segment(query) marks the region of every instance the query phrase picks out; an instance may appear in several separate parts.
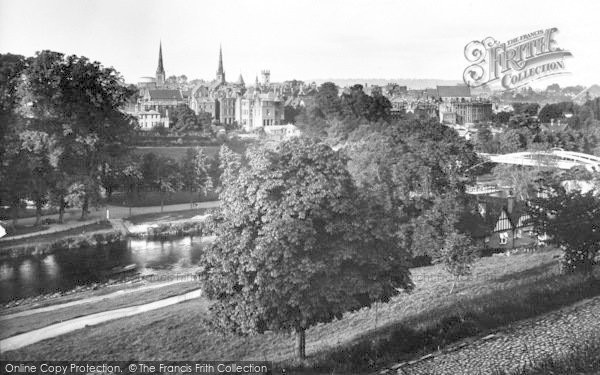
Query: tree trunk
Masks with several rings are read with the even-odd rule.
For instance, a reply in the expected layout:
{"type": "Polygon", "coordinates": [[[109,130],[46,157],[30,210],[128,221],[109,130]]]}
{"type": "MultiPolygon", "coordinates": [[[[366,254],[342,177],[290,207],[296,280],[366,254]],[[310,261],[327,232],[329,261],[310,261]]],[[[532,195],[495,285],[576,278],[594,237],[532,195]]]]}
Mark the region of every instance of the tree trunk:
{"type": "Polygon", "coordinates": [[[85,220],[87,218],[89,203],[89,199],[86,193],[82,206],[82,209],[81,220],[85,220]]]}
{"type": "Polygon", "coordinates": [[[64,213],[65,209],[65,202],[64,197],[62,197],[60,198],[59,209],[59,215],[58,222],[62,224],[63,222],[64,213]]]}
{"type": "Polygon", "coordinates": [[[41,222],[42,210],[42,206],[41,202],[36,202],[36,217],[35,226],[39,226],[41,222]]]}
{"type": "Polygon", "coordinates": [[[160,195],[161,197],[161,213],[163,212],[164,208],[164,194],[165,196],[164,192],[161,191],[160,195]]]}
{"type": "Polygon", "coordinates": [[[192,209],[194,208],[194,204],[192,203],[194,203],[193,199],[194,197],[192,189],[190,189],[190,208],[192,209]]]}
{"type": "Polygon", "coordinates": [[[17,204],[13,204],[12,209],[12,225],[15,229],[18,223],[19,213],[19,204],[17,201],[17,204]]]}
{"type": "Polygon", "coordinates": [[[297,328],[296,331],[296,357],[301,360],[303,360],[306,358],[305,351],[305,329],[303,328],[297,328]]]}

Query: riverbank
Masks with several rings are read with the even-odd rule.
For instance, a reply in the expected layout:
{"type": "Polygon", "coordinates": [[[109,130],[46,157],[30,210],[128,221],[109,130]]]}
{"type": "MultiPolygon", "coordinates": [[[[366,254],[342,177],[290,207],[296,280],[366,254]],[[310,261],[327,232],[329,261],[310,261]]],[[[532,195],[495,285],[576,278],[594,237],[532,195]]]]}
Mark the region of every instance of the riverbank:
{"type": "Polygon", "coordinates": [[[95,222],[87,222],[81,226],[73,226],[65,227],[65,230],[57,229],[48,233],[20,238],[12,239],[8,239],[0,242],[0,260],[13,259],[21,257],[49,255],[57,251],[78,249],[89,247],[105,246],[124,241],[126,237],[122,230],[114,227],[110,221],[97,221],[95,222]]]}
{"type": "Polygon", "coordinates": [[[204,224],[210,215],[209,212],[212,208],[201,208],[188,210],[163,213],[148,214],[140,215],[123,220],[123,223],[129,236],[140,238],[146,238],[160,240],[186,236],[201,236],[206,233],[204,224]]]}
{"type": "Polygon", "coordinates": [[[206,212],[219,206],[219,201],[197,203],[192,210],[189,204],[181,205],[143,207],[137,215],[127,216],[130,208],[113,206],[107,208],[108,215],[113,220],[105,220],[102,215],[107,216],[105,211],[98,211],[90,214],[91,219],[86,221],[68,220],[60,224],[56,223],[41,231],[8,237],[0,238],[0,260],[12,259],[20,257],[47,255],[61,249],[75,249],[88,246],[92,247],[124,241],[128,235],[143,237],[150,233],[157,239],[164,239],[189,235],[201,235],[203,227],[202,223],[206,218],[206,212]]]}

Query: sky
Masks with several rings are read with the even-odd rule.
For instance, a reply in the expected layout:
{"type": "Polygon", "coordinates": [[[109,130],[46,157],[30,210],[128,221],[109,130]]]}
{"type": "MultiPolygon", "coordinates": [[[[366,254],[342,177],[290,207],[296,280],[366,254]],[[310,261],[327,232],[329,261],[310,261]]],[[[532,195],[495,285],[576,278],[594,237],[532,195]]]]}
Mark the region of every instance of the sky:
{"type": "Polygon", "coordinates": [[[252,82],[262,69],[270,69],[272,81],[336,78],[408,78],[460,80],[468,63],[464,56],[464,47],[469,42],[491,36],[502,42],[536,30],[556,27],[560,30],[556,38],[559,47],[572,51],[573,57],[565,61],[569,75],[550,79],[562,85],[587,85],[600,83],[600,27],[600,0],[508,0],[398,1],[380,0],[220,0],[216,1],[176,0],[0,0],[0,53],[13,53],[31,56],[44,49],[85,56],[120,71],[127,82],[136,83],[144,76],[154,76],[157,65],[158,45],[162,40],[164,65],[167,76],[184,74],[189,78],[214,79],[217,67],[219,44],[223,49],[224,66],[228,81],[235,81],[241,72],[247,84],[252,82]]]}

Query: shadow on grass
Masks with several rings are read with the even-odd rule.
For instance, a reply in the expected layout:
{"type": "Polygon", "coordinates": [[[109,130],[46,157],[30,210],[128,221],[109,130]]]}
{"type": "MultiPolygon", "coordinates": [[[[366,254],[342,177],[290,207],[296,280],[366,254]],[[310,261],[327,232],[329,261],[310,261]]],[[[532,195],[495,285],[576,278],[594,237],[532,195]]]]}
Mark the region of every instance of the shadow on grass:
{"type": "MultiPolygon", "coordinates": [[[[430,309],[425,312],[407,317],[400,323],[382,326],[342,346],[324,351],[309,357],[302,366],[296,362],[281,362],[278,367],[291,368],[287,373],[361,373],[370,372],[389,364],[412,359],[468,337],[482,335],[489,331],[523,319],[531,318],[584,299],[600,295],[600,280],[578,274],[560,275],[551,275],[546,273],[549,266],[536,267],[535,273],[547,276],[533,281],[529,284],[513,286],[482,296],[457,298],[455,295],[447,297],[454,300],[444,306],[430,309]]],[[[511,275],[514,277],[525,276],[521,271],[511,275]]]]}
{"type": "Polygon", "coordinates": [[[553,271],[557,270],[558,264],[553,262],[554,263],[545,263],[529,269],[514,272],[506,274],[493,278],[493,280],[501,283],[506,282],[513,281],[511,280],[530,278],[528,277],[538,278],[544,276],[546,276],[553,271]]]}

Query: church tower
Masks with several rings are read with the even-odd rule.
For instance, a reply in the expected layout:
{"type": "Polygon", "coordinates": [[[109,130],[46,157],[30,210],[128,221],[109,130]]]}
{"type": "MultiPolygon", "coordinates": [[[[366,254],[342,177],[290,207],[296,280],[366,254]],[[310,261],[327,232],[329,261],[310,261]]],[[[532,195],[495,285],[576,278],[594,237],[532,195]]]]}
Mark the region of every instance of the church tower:
{"type": "Polygon", "coordinates": [[[220,45],[219,58],[219,62],[218,69],[216,75],[216,80],[221,83],[225,83],[226,82],[224,69],[223,68],[222,49],[220,45]]]}
{"type": "Polygon", "coordinates": [[[156,83],[158,87],[160,87],[164,86],[166,77],[165,72],[163,65],[162,48],[162,43],[160,43],[159,46],[159,53],[158,66],[156,72],[156,83]]]}

